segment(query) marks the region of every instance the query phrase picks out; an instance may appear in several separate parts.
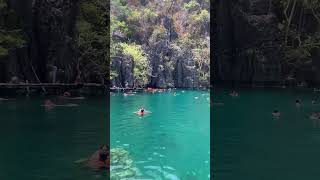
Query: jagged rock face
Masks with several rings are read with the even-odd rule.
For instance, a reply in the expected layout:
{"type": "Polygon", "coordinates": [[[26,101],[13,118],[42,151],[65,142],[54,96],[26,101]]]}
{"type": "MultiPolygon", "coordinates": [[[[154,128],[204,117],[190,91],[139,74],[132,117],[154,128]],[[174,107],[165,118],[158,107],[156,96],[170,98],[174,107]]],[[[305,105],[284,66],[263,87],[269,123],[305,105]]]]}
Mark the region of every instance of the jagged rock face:
{"type": "Polygon", "coordinates": [[[133,87],[134,83],[133,70],[133,62],[132,58],[126,57],[122,58],[116,58],[113,60],[112,69],[115,69],[118,76],[113,79],[112,82],[112,86],[114,85],[118,87],[133,87]]]}
{"type": "Polygon", "coordinates": [[[12,51],[3,65],[6,72],[0,80],[7,83],[12,76],[17,76],[21,81],[30,80],[28,81],[38,82],[37,78],[39,78],[41,82],[51,82],[54,80],[50,75],[52,67],[57,67],[59,74],[56,79],[56,82],[69,82],[74,81],[76,73],[76,55],[74,38],[75,34],[75,20],[77,16],[77,4],[71,0],[26,0],[22,2],[17,0],[9,0],[9,6],[15,10],[21,21],[27,42],[26,47],[12,51]]]}
{"type": "Polygon", "coordinates": [[[279,33],[277,28],[278,20],[272,10],[272,5],[271,1],[259,0],[241,0],[235,1],[228,0],[224,1],[219,1],[216,5],[215,10],[217,11],[216,18],[217,21],[215,37],[216,41],[216,52],[214,64],[214,81],[225,81],[236,80],[246,82],[279,82],[282,78],[282,74],[280,61],[281,55],[280,49],[276,43],[279,36],[279,33]]]}
{"type": "MultiPolygon", "coordinates": [[[[47,68],[49,66],[55,66],[60,69],[66,74],[59,80],[69,82],[75,78],[75,66],[76,68],[75,57],[76,57],[75,52],[74,45],[75,43],[73,39],[74,35],[76,12],[76,5],[70,0],[52,0],[48,1],[36,0],[34,4],[34,31],[38,33],[35,34],[35,39],[38,46],[40,59],[43,61],[47,68]]],[[[51,78],[47,74],[45,80],[50,82],[51,78]]]]}
{"type": "MultiPolygon", "coordinates": [[[[151,73],[148,86],[152,87],[163,88],[172,88],[170,87],[186,88],[199,87],[197,72],[195,68],[195,60],[191,57],[193,56],[191,50],[187,48],[183,49],[184,48],[179,47],[179,49],[174,49],[172,43],[176,39],[178,38],[178,34],[174,31],[173,24],[172,20],[165,16],[161,18],[163,18],[164,26],[168,32],[166,36],[158,39],[154,41],[149,40],[148,45],[142,46],[146,53],[147,52],[151,70],[151,73]]],[[[134,80],[133,73],[134,64],[130,58],[123,56],[125,58],[113,58],[112,61],[113,66],[112,68],[116,70],[118,76],[112,80],[112,86],[125,87],[126,82],[128,82],[128,87],[134,87],[133,78],[134,80]]],[[[118,36],[113,36],[113,38],[118,38],[118,36]]]]}

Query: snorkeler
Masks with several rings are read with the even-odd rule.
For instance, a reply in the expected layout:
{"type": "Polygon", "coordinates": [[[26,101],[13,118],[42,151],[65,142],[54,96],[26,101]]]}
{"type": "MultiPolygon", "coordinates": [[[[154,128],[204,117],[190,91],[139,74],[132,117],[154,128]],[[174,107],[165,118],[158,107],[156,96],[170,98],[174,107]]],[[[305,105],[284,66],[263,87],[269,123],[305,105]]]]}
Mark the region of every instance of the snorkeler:
{"type": "Polygon", "coordinates": [[[278,110],[274,110],[272,113],[272,116],[278,118],[282,115],[281,114],[278,110]]]}

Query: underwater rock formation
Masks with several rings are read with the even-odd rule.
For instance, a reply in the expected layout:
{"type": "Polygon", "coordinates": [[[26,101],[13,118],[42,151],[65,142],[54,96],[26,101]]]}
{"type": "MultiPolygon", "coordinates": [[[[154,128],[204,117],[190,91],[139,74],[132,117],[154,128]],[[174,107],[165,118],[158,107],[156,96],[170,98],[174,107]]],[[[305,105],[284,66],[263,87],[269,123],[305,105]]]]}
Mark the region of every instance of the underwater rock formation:
{"type": "Polygon", "coordinates": [[[137,173],[137,169],[133,164],[133,160],[131,159],[130,158],[128,151],[125,150],[121,148],[115,148],[110,150],[111,154],[111,158],[110,175],[110,179],[113,180],[118,180],[131,178],[135,177],[137,173]]]}

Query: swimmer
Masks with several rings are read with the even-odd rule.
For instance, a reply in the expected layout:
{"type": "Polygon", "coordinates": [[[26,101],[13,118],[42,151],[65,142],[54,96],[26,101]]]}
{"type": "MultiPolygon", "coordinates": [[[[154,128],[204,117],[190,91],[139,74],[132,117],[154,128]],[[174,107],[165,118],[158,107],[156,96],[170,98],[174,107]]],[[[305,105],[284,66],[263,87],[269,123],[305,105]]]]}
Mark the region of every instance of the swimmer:
{"type": "Polygon", "coordinates": [[[47,107],[45,108],[49,110],[54,108],[56,105],[56,104],[51,101],[52,100],[47,99],[44,104],[43,106],[47,107]]]}
{"type": "Polygon", "coordinates": [[[282,115],[281,114],[278,110],[274,110],[272,113],[272,116],[278,118],[282,115]]]}
{"type": "Polygon", "coordinates": [[[143,116],[145,113],[145,109],[143,107],[139,109],[137,113],[141,116],[143,116]]]}
{"type": "Polygon", "coordinates": [[[296,99],[295,104],[295,105],[298,109],[301,105],[301,103],[299,99],[296,99]]]}
{"type": "Polygon", "coordinates": [[[57,104],[54,104],[51,100],[47,99],[49,100],[46,100],[44,106],[55,106],[57,104]]]}
{"type": "Polygon", "coordinates": [[[71,95],[71,93],[70,93],[66,91],[67,92],[64,92],[63,96],[66,97],[70,97],[71,95]]]}
{"type": "Polygon", "coordinates": [[[108,169],[110,166],[110,158],[109,147],[106,145],[104,145],[100,147],[99,150],[98,150],[86,160],[83,162],[87,162],[87,166],[93,169],[108,169]]]}
{"type": "Polygon", "coordinates": [[[151,112],[147,111],[142,107],[143,108],[141,108],[136,112],[134,113],[140,116],[144,116],[146,114],[151,112]]]}
{"type": "Polygon", "coordinates": [[[237,97],[238,95],[238,94],[234,89],[229,95],[233,97],[237,97]]]}
{"type": "Polygon", "coordinates": [[[313,112],[309,118],[315,120],[320,118],[319,113],[313,112]]]}
{"type": "Polygon", "coordinates": [[[41,106],[44,106],[48,109],[52,109],[52,108],[60,106],[63,107],[74,107],[79,105],[77,104],[70,104],[72,103],[66,104],[59,104],[61,105],[53,103],[52,101],[48,99],[48,100],[45,101],[44,105],[41,106]]]}

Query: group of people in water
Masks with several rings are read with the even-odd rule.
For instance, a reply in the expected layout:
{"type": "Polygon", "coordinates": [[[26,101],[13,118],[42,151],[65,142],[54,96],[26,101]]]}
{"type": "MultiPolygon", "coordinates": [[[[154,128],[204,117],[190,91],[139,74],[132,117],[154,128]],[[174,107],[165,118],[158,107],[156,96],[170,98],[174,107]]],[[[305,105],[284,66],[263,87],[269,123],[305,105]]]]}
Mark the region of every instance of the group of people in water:
{"type": "MultiPolygon", "coordinates": [[[[319,119],[320,121],[320,112],[314,112],[310,115],[310,119],[319,119]]],[[[276,109],[271,113],[273,117],[278,118],[281,116],[281,112],[277,109],[276,109]]],[[[294,104],[295,104],[296,109],[297,108],[299,108],[303,105],[302,104],[300,99],[296,99],[294,104]]],[[[234,90],[233,90],[228,94],[233,97],[237,97],[240,95],[234,90]]],[[[316,105],[317,104],[317,100],[316,99],[312,99],[311,103],[312,105],[316,105]]]]}
{"type": "Polygon", "coordinates": [[[45,100],[44,104],[43,106],[47,108],[45,109],[51,109],[55,107],[60,106],[71,107],[78,106],[78,104],[68,103],[64,103],[64,100],[82,100],[86,98],[82,97],[72,97],[70,92],[65,91],[62,95],[58,96],[58,101],[62,102],[62,104],[55,103],[51,100],[49,99],[45,100]]]}
{"type": "MultiPolygon", "coordinates": [[[[313,112],[310,116],[309,118],[312,119],[319,119],[320,121],[320,112],[313,112]]],[[[278,118],[282,115],[281,114],[279,110],[275,110],[272,112],[272,116],[278,118]]],[[[296,108],[300,108],[302,105],[301,100],[297,99],[295,101],[295,106],[296,108]]],[[[316,100],[314,99],[312,99],[311,103],[312,105],[316,105],[316,100]]]]}

